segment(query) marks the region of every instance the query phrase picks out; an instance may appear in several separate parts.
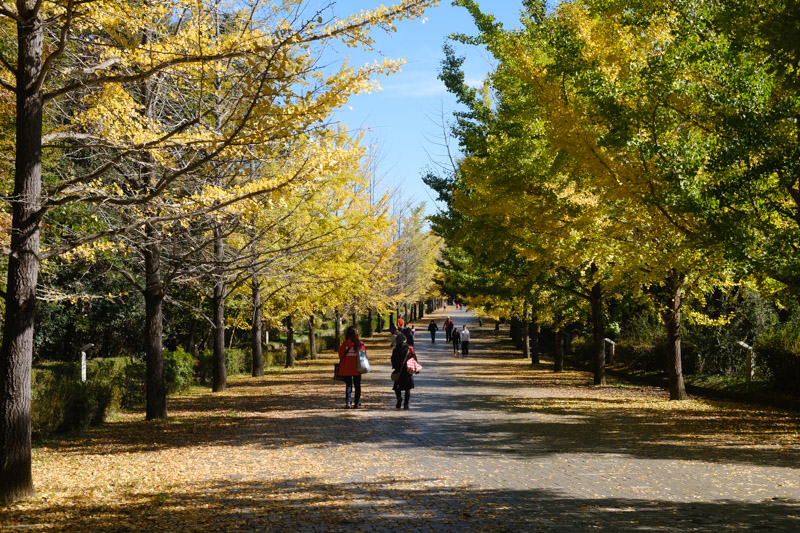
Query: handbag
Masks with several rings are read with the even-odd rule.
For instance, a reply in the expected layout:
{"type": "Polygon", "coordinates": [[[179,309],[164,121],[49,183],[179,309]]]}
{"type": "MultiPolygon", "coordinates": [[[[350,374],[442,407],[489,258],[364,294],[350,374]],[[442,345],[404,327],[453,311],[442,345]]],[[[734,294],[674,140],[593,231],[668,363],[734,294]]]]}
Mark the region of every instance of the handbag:
{"type": "Polygon", "coordinates": [[[402,371],[403,367],[406,366],[407,362],[408,361],[410,356],[413,352],[409,349],[409,351],[406,356],[406,357],[398,370],[392,372],[391,377],[392,381],[397,382],[400,378],[402,371]]]}
{"type": "Polygon", "coordinates": [[[359,349],[358,351],[357,370],[361,373],[369,373],[371,371],[366,351],[363,349],[359,349]]]}
{"type": "Polygon", "coordinates": [[[339,368],[340,364],[335,362],[334,367],[334,374],[333,379],[337,381],[345,381],[345,379],[343,376],[339,375],[339,368]]]}
{"type": "Polygon", "coordinates": [[[413,358],[409,358],[406,363],[406,367],[410,375],[411,374],[417,374],[421,371],[422,367],[417,361],[417,360],[413,358]]]}

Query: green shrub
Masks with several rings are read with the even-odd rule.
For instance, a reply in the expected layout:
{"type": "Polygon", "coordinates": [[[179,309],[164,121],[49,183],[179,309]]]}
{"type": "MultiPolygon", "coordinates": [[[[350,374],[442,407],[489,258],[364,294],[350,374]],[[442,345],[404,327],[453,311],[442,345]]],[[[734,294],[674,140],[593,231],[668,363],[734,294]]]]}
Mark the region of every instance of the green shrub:
{"type": "Polygon", "coordinates": [[[335,336],[331,335],[332,336],[317,337],[319,343],[320,341],[322,346],[325,351],[337,351],[339,347],[336,342],[335,336]]]}
{"type": "Polygon", "coordinates": [[[800,326],[795,323],[788,323],[777,326],[763,334],[757,341],[755,345],[755,358],[757,369],[761,369],[766,374],[777,390],[784,392],[797,392],[800,381],[800,326]]]}
{"type": "Polygon", "coordinates": [[[226,371],[229,376],[239,375],[249,373],[252,371],[252,357],[249,350],[237,349],[225,349],[226,363],[226,371]]]}
{"type": "Polygon", "coordinates": [[[125,408],[134,408],[144,405],[146,401],[146,365],[144,361],[135,359],[130,359],[116,378],[120,396],[120,405],[125,408]]]}
{"type": "Polygon", "coordinates": [[[310,341],[295,344],[295,358],[299,360],[301,359],[305,359],[309,358],[310,354],[310,341]]]}
{"type": "Polygon", "coordinates": [[[164,373],[166,386],[169,393],[174,393],[182,391],[189,387],[193,382],[195,361],[192,355],[179,348],[175,351],[164,351],[164,373]]]}
{"type": "Polygon", "coordinates": [[[613,363],[622,365],[631,369],[649,372],[666,370],[666,354],[667,346],[666,339],[661,338],[656,344],[647,343],[643,343],[636,340],[623,340],[616,343],[613,363]]]}
{"type": "Polygon", "coordinates": [[[115,396],[113,380],[90,380],[84,383],[80,382],[77,376],[77,365],[72,365],[73,372],[59,373],[49,369],[36,371],[33,383],[31,414],[32,436],[37,439],[45,438],[59,432],[65,432],[77,429],[83,429],[91,425],[98,425],[103,422],[115,396]]]}
{"type": "Polygon", "coordinates": [[[269,368],[275,366],[285,366],[286,362],[286,353],[285,349],[280,349],[276,350],[268,350],[265,354],[265,367],[269,368]]]}
{"type": "MultiPolygon", "coordinates": [[[[225,349],[225,356],[226,372],[228,376],[233,376],[252,372],[252,356],[250,350],[234,349],[225,349]]],[[[203,350],[199,356],[197,366],[197,373],[199,380],[203,383],[212,378],[213,372],[213,350],[203,350]]]]}

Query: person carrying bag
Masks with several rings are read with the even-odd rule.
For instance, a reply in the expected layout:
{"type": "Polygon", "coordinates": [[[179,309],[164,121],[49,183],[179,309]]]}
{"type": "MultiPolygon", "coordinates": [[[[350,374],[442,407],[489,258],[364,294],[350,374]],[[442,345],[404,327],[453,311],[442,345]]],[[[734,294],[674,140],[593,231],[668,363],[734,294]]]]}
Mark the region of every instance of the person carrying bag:
{"type": "Polygon", "coordinates": [[[366,352],[364,344],[359,338],[357,330],[355,326],[349,326],[346,331],[344,341],[341,345],[338,352],[339,358],[338,375],[345,382],[346,388],[345,394],[346,402],[345,408],[359,408],[361,405],[361,374],[369,371],[369,364],[366,357],[366,352]],[[354,396],[351,402],[351,396],[354,391],[354,396]]]}
{"type": "Polygon", "coordinates": [[[405,334],[399,333],[396,340],[396,346],[393,351],[391,356],[393,386],[397,399],[396,408],[400,409],[401,405],[407,410],[409,407],[410,393],[411,389],[415,388],[412,374],[409,370],[409,364],[413,359],[413,365],[418,373],[420,367],[415,353],[413,347],[409,346],[405,334]],[[402,391],[406,391],[403,399],[402,391]]]}

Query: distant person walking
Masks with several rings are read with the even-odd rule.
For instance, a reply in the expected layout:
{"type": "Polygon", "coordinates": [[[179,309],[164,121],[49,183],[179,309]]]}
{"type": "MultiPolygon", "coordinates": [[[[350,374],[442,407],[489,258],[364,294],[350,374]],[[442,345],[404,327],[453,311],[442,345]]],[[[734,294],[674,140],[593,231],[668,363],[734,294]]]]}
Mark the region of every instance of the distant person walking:
{"type": "Polygon", "coordinates": [[[435,338],[437,330],[438,332],[438,327],[434,320],[431,320],[429,324],[428,329],[431,335],[432,344],[433,343],[435,343],[435,338]]]}
{"type": "Polygon", "coordinates": [[[407,327],[400,331],[402,332],[405,337],[406,341],[409,346],[414,346],[414,337],[413,332],[411,327],[407,327]]]}
{"type": "Polygon", "coordinates": [[[397,335],[397,344],[392,353],[391,360],[393,371],[400,371],[400,376],[398,380],[394,382],[393,389],[396,395],[397,400],[396,405],[397,409],[401,408],[401,403],[404,409],[409,409],[410,391],[415,388],[413,377],[408,371],[406,362],[410,358],[417,359],[413,347],[408,345],[407,340],[404,334],[401,333],[397,335]],[[405,390],[405,397],[401,394],[405,390]]]}
{"type": "Polygon", "coordinates": [[[446,340],[447,343],[451,342],[451,335],[453,327],[453,324],[449,317],[446,317],[445,322],[444,320],[443,328],[445,332],[446,340]]]}
{"type": "Polygon", "coordinates": [[[454,355],[458,356],[459,351],[460,347],[460,343],[461,339],[460,332],[457,327],[454,326],[451,333],[451,341],[453,345],[453,349],[454,355]]]}
{"type": "Polygon", "coordinates": [[[346,388],[346,403],[345,408],[357,408],[361,406],[361,373],[357,370],[358,354],[359,350],[365,350],[364,344],[359,338],[356,326],[352,325],[347,328],[345,335],[345,340],[341,345],[338,352],[340,365],[339,366],[339,375],[344,377],[346,388]],[[354,391],[354,397],[351,402],[351,396],[354,391]]]}
{"type": "Polygon", "coordinates": [[[465,357],[467,356],[469,351],[470,337],[470,333],[466,325],[463,325],[460,334],[461,342],[461,346],[462,356],[465,357]]]}

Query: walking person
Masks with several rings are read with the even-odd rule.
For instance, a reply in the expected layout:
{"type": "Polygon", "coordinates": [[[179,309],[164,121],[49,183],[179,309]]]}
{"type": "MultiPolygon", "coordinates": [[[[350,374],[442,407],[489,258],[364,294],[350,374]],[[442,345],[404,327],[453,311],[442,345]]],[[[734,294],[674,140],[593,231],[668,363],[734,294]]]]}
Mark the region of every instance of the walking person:
{"type": "Polygon", "coordinates": [[[413,347],[414,345],[414,337],[413,332],[411,327],[407,327],[400,331],[402,332],[408,345],[413,347]]]}
{"type": "Polygon", "coordinates": [[[435,338],[437,330],[438,332],[438,327],[434,320],[431,320],[428,329],[431,335],[432,344],[433,343],[435,343],[435,338]]]}
{"type": "Polygon", "coordinates": [[[404,334],[400,333],[397,336],[397,344],[391,355],[391,362],[393,371],[400,371],[400,377],[394,382],[393,389],[397,397],[396,408],[399,409],[402,405],[405,410],[409,408],[410,393],[411,389],[415,388],[413,377],[408,371],[407,360],[410,358],[417,360],[413,347],[408,345],[407,340],[404,334]],[[405,390],[405,397],[401,394],[405,390]]]}
{"type": "Polygon", "coordinates": [[[357,369],[358,356],[359,350],[365,350],[364,344],[359,338],[356,326],[352,325],[347,328],[345,335],[345,340],[341,345],[338,352],[340,365],[339,366],[339,375],[343,377],[345,382],[346,388],[345,395],[346,403],[345,408],[359,408],[361,405],[361,374],[357,369]]]}
{"type": "Polygon", "coordinates": [[[454,326],[451,333],[451,341],[453,345],[453,351],[455,356],[458,356],[459,351],[460,347],[460,340],[461,342],[460,332],[457,327],[454,326]]]}
{"type": "Polygon", "coordinates": [[[462,356],[465,357],[467,356],[469,351],[470,337],[470,333],[466,325],[463,325],[460,333],[461,341],[461,346],[462,356]]]}
{"type": "Polygon", "coordinates": [[[444,325],[443,323],[443,328],[445,332],[446,340],[447,344],[451,342],[451,335],[453,327],[453,324],[448,315],[445,320],[444,325]]]}

